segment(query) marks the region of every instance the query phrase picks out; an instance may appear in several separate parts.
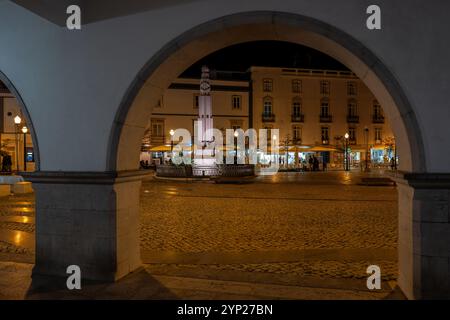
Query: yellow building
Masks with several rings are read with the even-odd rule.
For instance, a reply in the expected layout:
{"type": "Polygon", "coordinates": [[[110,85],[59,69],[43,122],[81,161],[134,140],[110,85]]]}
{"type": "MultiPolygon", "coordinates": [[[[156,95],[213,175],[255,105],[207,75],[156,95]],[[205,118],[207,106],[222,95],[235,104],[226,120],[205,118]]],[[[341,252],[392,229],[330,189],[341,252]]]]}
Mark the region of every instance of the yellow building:
{"type": "MultiPolygon", "coordinates": [[[[299,146],[301,150],[324,150],[321,155],[327,157],[327,162],[334,166],[343,166],[343,149],[345,145],[345,133],[349,135],[348,142],[352,165],[356,166],[361,160],[365,160],[367,150],[371,164],[387,164],[394,153],[392,131],[381,107],[371,92],[358,77],[350,71],[317,70],[284,68],[252,67],[251,71],[254,120],[252,125],[256,128],[280,129],[280,145],[299,146]],[[333,149],[340,150],[336,152],[325,152],[333,149]]],[[[288,157],[290,164],[294,161],[293,156],[288,157]]]]}

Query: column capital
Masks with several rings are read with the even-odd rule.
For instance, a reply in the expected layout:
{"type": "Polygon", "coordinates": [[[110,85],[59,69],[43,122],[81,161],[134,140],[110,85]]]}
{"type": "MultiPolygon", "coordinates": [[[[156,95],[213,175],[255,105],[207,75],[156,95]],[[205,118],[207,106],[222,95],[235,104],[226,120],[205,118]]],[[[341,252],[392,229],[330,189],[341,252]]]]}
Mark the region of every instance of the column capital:
{"type": "Polygon", "coordinates": [[[23,172],[18,173],[24,177],[24,179],[33,183],[62,184],[113,184],[125,182],[141,180],[151,174],[150,172],[142,170],[133,170],[131,171],[115,171],[95,172],[49,171],[23,172]]]}

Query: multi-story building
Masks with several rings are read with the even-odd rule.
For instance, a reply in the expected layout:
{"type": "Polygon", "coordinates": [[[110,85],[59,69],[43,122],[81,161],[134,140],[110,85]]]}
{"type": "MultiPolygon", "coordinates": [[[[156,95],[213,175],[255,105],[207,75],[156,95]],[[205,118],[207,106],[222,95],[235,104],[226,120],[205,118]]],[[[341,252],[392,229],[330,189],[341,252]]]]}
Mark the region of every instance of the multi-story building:
{"type": "Polygon", "coordinates": [[[345,142],[345,134],[348,133],[349,137],[347,142],[350,148],[352,162],[358,163],[368,152],[371,162],[382,163],[388,162],[393,153],[393,134],[382,108],[374,96],[359,78],[350,71],[340,71],[260,67],[251,67],[253,111],[254,116],[253,123],[254,128],[274,128],[279,129],[280,137],[280,144],[295,145],[312,147],[316,150],[323,150],[322,153],[332,165],[342,165],[342,149],[345,142]]]}
{"type": "MultiPolygon", "coordinates": [[[[171,84],[159,101],[158,105],[154,106],[148,129],[144,138],[144,150],[151,150],[161,151],[171,143],[170,131],[180,128],[188,129],[193,137],[194,127],[194,123],[198,118],[199,97],[200,93],[199,88],[199,79],[187,79],[179,78],[171,84]]],[[[213,118],[214,128],[221,130],[225,133],[225,129],[231,128],[236,129],[241,128],[245,130],[249,127],[249,81],[233,81],[211,80],[211,91],[213,110],[213,118]]],[[[162,152],[152,153],[157,159],[162,156],[162,152]]],[[[144,153],[142,160],[148,160],[144,153]]]]}
{"type": "Polygon", "coordinates": [[[12,165],[11,167],[12,171],[35,171],[35,165],[32,139],[26,123],[25,118],[21,110],[17,100],[10,92],[4,84],[0,81],[0,134],[1,152],[0,157],[2,161],[0,161],[0,171],[2,168],[2,163],[4,156],[8,155],[11,157],[12,165]],[[20,123],[15,123],[20,119],[20,123]]]}
{"type": "MultiPolygon", "coordinates": [[[[304,161],[312,151],[330,163],[333,168],[343,165],[343,144],[348,143],[352,163],[357,164],[367,158],[376,163],[387,163],[394,154],[393,134],[381,107],[374,96],[359,78],[350,71],[343,71],[258,67],[251,67],[247,75],[247,80],[233,81],[213,80],[212,87],[214,127],[222,130],[232,128],[278,129],[280,146],[288,151],[285,157],[281,157],[282,161],[292,164],[304,161]],[[348,139],[343,138],[348,132],[348,139]]],[[[192,129],[198,113],[199,80],[178,78],[169,88],[161,99],[159,105],[154,107],[146,143],[152,147],[170,143],[169,133],[171,129],[181,128],[192,129]]]]}

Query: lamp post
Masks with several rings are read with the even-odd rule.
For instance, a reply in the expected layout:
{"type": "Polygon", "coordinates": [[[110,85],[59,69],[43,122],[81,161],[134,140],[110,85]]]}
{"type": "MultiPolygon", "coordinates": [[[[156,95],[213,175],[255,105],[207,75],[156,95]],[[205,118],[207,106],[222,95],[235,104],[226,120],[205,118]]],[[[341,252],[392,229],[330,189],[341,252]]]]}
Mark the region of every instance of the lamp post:
{"type": "Polygon", "coordinates": [[[19,141],[18,143],[19,135],[19,126],[22,121],[21,117],[18,115],[14,118],[15,128],[15,142],[16,146],[15,150],[16,156],[16,172],[20,171],[19,170],[19,141]]]}
{"type": "Polygon", "coordinates": [[[369,138],[368,136],[369,132],[369,128],[367,127],[364,128],[365,138],[366,147],[365,164],[365,171],[368,172],[369,170],[368,166],[369,148],[369,138]]]}
{"type": "MultiPolygon", "coordinates": [[[[273,155],[273,146],[274,146],[277,139],[277,136],[274,134],[272,137],[273,143],[271,143],[271,155],[273,155]]],[[[280,160],[276,155],[275,158],[274,158],[278,165],[279,165],[280,160]]]]}
{"type": "Polygon", "coordinates": [[[171,137],[171,154],[173,151],[173,139],[174,133],[175,133],[173,129],[171,129],[169,133],[171,137]]]}
{"type": "Polygon", "coordinates": [[[349,134],[347,133],[346,132],[344,136],[345,140],[345,159],[344,163],[345,167],[345,171],[349,171],[349,165],[348,148],[349,134]]]}
{"type": "Polygon", "coordinates": [[[234,138],[235,154],[235,164],[237,164],[238,155],[237,154],[238,149],[237,146],[237,139],[239,135],[239,134],[237,130],[234,133],[234,138]]]}
{"type": "Polygon", "coordinates": [[[22,130],[24,138],[24,146],[23,150],[24,156],[24,172],[28,171],[27,170],[27,162],[26,141],[26,135],[28,131],[28,128],[25,126],[23,126],[21,130],[22,130]]]}

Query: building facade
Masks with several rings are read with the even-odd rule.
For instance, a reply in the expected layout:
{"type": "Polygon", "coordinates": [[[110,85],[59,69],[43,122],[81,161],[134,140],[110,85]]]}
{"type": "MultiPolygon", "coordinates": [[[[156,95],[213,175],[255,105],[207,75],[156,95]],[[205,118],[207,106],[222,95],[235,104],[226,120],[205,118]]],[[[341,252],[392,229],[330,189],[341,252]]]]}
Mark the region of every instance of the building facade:
{"type": "MultiPolygon", "coordinates": [[[[389,165],[391,157],[395,157],[395,141],[392,131],[381,106],[370,91],[359,78],[349,71],[276,68],[270,67],[251,67],[247,75],[248,80],[234,81],[212,80],[212,99],[214,123],[215,128],[222,130],[229,129],[278,129],[282,156],[279,161],[286,166],[298,166],[306,162],[312,153],[335,168],[343,167],[344,148],[348,145],[349,161],[354,168],[367,161],[373,166],[389,165]]],[[[158,146],[171,144],[169,132],[174,129],[185,128],[193,132],[193,123],[197,118],[198,110],[199,80],[178,78],[169,88],[154,108],[144,143],[148,150],[158,150],[158,146]]],[[[268,144],[273,137],[269,132],[268,144]]]]}
{"type": "Polygon", "coordinates": [[[35,163],[33,145],[30,133],[21,110],[16,99],[9,91],[4,84],[0,81],[0,137],[1,153],[0,170],[4,171],[3,165],[3,158],[8,154],[11,158],[11,171],[35,171],[35,163]],[[20,117],[20,122],[16,123],[19,119],[20,117]]]}
{"type": "MultiPolygon", "coordinates": [[[[372,165],[380,165],[389,163],[390,159],[395,153],[395,143],[392,131],[381,106],[373,95],[360,79],[350,71],[341,71],[280,68],[252,67],[251,71],[254,121],[254,128],[279,129],[280,138],[280,145],[308,147],[314,150],[323,150],[322,154],[332,166],[341,166],[343,162],[341,151],[347,143],[352,165],[356,166],[366,159],[366,155],[372,165]],[[347,142],[344,136],[348,133],[347,142]]],[[[294,163],[293,155],[289,155],[289,163],[294,163]]],[[[304,159],[306,152],[302,152],[300,160],[304,159]]]]}

